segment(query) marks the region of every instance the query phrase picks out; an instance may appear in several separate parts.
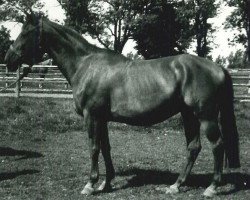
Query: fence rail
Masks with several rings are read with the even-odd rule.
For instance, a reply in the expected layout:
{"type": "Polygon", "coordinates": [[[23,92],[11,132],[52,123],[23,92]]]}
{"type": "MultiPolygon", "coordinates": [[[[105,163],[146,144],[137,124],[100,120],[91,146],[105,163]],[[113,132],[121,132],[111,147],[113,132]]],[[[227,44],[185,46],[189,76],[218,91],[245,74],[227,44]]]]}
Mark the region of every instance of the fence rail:
{"type": "Polygon", "coordinates": [[[72,91],[67,81],[60,72],[56,66],[50,65],[36,65],[32,66],[32,69],[41,68],[48,68],[47,72],[42,72],[32,71],[25,77],[21,80],[17,82],[14,86],[8,87],[11,84],[18,80],[20,76],[24,71],[24,67],[25,68],[29,67],[26,65],[22,65],[22,67],[18,68],[17,72],[9,72],[4,64],[0,64],[0,89],[7,87],[8,88],[0,93],[0,96],[19,97],[21,96],[38,97],[65,98],[73,98],[72,91]]]}
{"type": "MultiPolygon", "coordinates": [[[[13,86],[8,88],[4,91],[0,92],[0,96],[20,97],[21,96],[40,97],[63,98],[73,98],[72,91],[67,81],[60,72],[56,66],[50,65],[35,65],[31,68],[48,68],[47,73],[42,73],[32,72],[26,77],[19,81],[13,86]]],[[[229,71],[232,77],[235,94],[235,99],[241,101],[246,101],[250,102],[250,69],[231,69],[229,71]]],[[[11,84],[18,80],[23,71],[24,68],[28,66],[24,65],[17,70],[17,72],[9,72],[4,64],[0,64],[0,89],[7,87],[11,84]]]]}

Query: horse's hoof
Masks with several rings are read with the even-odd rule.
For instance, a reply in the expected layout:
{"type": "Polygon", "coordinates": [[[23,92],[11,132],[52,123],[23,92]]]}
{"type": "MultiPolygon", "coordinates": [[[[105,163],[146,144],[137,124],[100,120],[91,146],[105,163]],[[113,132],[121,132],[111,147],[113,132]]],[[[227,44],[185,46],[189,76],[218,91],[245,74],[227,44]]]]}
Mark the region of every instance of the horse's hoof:
{"type": "Polygon", "coordinates": [[[209,187],[204,191],[203,196],[208,198],[212,198],[217,194],[216,190],[209,187]]]}
{"type": "Polygon", "coordinates": [[[85,186],[83,190],[82,189],[81,194],[88,196],[93,194],[94,192],[94,188],[86,186],[85,186]]]}
{"type": "Polygon", "coordinates": [[[102,192],[108,192],[112,191],[112,186],[110,184],[106,184],[106,180],[105,182],[104,180],[98,188],[97,191],[102,192]]]}
{"type": "Polygon", "coordinates": [[[174,186],[176,185],[172,185],[168,188],[166,188],[166,194],[176,194],[180,192],[178,187],[174,186]]]}

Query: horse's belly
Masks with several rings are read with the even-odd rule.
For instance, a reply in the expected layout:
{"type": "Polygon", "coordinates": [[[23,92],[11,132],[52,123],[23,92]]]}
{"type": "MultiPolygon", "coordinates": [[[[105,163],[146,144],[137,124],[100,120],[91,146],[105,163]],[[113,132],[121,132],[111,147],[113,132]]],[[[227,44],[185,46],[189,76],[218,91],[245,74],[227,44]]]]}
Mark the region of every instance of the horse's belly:
{"type": "Polygon", "coordinates": [[[111,110],[111,120],[113,121],[125,123],[133,125],[146,125],[144,126],[155,124],[163,121],[176,114],[180,111],[180,100],[176,97],[175,99],[172,95],[170,98],[161,99],[163,98],[155,96],[147,100],[146,98],[129,100],[127,102],[125,101],[121,101],[116,107],[112,107],[111,110]]]}

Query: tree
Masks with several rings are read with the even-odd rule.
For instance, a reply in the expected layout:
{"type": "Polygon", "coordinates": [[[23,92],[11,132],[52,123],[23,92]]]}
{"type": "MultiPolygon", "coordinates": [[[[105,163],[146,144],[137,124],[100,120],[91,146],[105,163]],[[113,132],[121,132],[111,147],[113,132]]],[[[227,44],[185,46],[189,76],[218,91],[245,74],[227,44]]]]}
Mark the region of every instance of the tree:
{"type": "MultiPolygon", "coordinates": [[[[176,54],[179,52],[185,52],[191,41],[192,37],[195,37],[197,41],[197,53],[201,56],[205,56],[210,52],[208,36],[212,32],[211,25],[207,22],[208,18],[213,17],[216,13],[216,8],[215,0],[142,0],[138,1],[130,0],[123,1],[119,0],[77,0],[73,1],[65,0],[62,6],[65,9],[67,18],[66,23],[71,26],[82,34],[87,33],[98,40],[105,48],[121,53],[127,41],[132,38],[137,40],[137,47],[141,54],[148,58],[158,57],[176,54]]],[[[61,0],[57,1],[61,4],[61,0]]]]}
{"type": "Polygon", "coordinates": [[[184,8],[185,10],[185,6],[189,11],[189,18],[191,19],[190,23],[193,24],[193,31],[194,37],[196,41],[196,52],[198,56],[205,57],[208,55],[211,50],[210,46],[209,48],[209,44],[211,41],[209,39],[209,35],[210,33],[210,37],[214,31],[212,28],[212,26],[208,21],[209,18],[213,18],[217,13],[217,9],[219,5],[215,3],[215,0],[190,0],[192,1],[187,0],[184,8]]]}
{"type": "Polygon", "coordinates": [[[84,0],[86,1],[81,0],[69,1],[64,1],[58,0],[62,7],[66,12],[66,18],[65,24],[73,28],[80,33],[84,33],[89,32],[93,34],[95,34],[95,29],[91,30],[92,29],[95,22],[97,20],[95,15],[94,14],[90,12],[89,8],[90,2],[92,0],[84,0]]]}
{"type": "Polygon", "coordinates": [[[145,7],[149,10],[144,11],[145,15],[137,25],[135,33],[141,33],[137,35],[133,35],[137,41],[139,39],[142,44],[138,43],[137,47],[139,52],[143,50],[143,55],[147,58],[166,56],[184,52],[189,46],[193,38],[196,42],[196,51],[199,57],[206,57],[211,50],[209,46],[211,35],[214,31],[211,25],[207,20],[215,16],[218,6],[215,2],[215,0],[182,0],[170,1],[156,0],[147,2],[151,2],[150,6],[145,7]],[[156,6],[152,7],[153,2],[156,6]]]}
{"type": "Polygon", "coordinates": [[[244,45],[246,49],[245,53],[245,57],[244,60],[250,62],[250,0],[226,0],[227,4],[232,7],[235,7],[234,11],[231,14],[227,19],[227,24],[226,22],[225,28],[235,28],[240,32],[233,38],[232,42],[234,43],[235,42],[240,43],[244,45]]]}
{"type": "Polygon", "coordinates": [[[227,61],[228,59],[228,68],[244,68],[244,52],[242,50],[238,50],[234,53],[232,53],[228,56],[227,61]]]}
{"type": "Polygon", "coordinates": [[[3,26],[1,26],[0,31],[0,63],[4,63],[4,59],[5,55],[6,54],[8,50],[10,45],[11,45],[13,41],[11,41],[10,36],[10,31],[8,30],[3,26]]]}
{"type": "MultiPolygon", "coordinates": [[[[176,28],[179,25],[173,25],[176,21],[173,17],[174,13],[172,8],[169,6],[164,6],[169,2],[173,4],[171,0],[142,0],[138,1],[130,0],[125,1],[117,0],[77,0],[73,1],[66,1],[62,5],[66,12],[67,19],[66,24],[72,27],[81,33],[87,33],[98,40],[105,48],[112,49],[117,52],[121,53],[127,41],[132,38],[132,31],[134,37],[141,35],[137,29],[144,30],[142,29],[151,26],[154,28],[158,26],[162,30],[157,32],[147,39],[151,40],[154,36],[156,40],[158,35],[161,33],[163,40],[163,34],[167,36],[164,40],[164,46],[176,43],[175,46],[179,51],[186,49],[190,41],[187,42],[186,36],[181,32],[187,32],[176,28]],[[177,42],[176,39],[177,31],[179,35],[179,39],[177,42]],[[146,21],[148,25],[144,25],[146,21]],[[173,31],[175,33],[168,34],[173,31]],[[170,28],[174,28],[173,30],[168,29],[170,28]],[[165,43],[167,40],[168,44],[165,43]]],[[[189,23],[184,17],[181,21],[185,21],[185,25],[188,27],[189,23]]],[[[170,53],[169,47],[160,49],[170,53]]],[[[162,44],[159,39],[156,44],[162,44]]],[[[171,55],[174,51],[172,46],[171,55]]],[[[161,55],[166,55],[166,53],[161,53],[161,55]]],[[[61,4],[61,0],[57,1],[61,4]]]]}
{"type": "MultiPolygon", "coordinates": [[[[88,32],[92,37],[97,39],[105,48],[114,50],[119,53],[121,53],[126,43],[131,36],[131,24],[137,16],[137,12],[134,8],[137,4],[141,4],[136,1],[132,0],[123,1],[119,0],[77,0],[73,1],[67,1],[61,5],[66,10],[67,25],[70,25],[82,34],[88,32]]],[[[58,0],[59,4],[62,1],[58,0]]]]}
{"type": "Polygon", "coordinates": [[[38,0],[15,0],[17,1],[11,0],[6,0],[1,2],[0,3],[0,20],[5,21],[12,21],[21,22],[21,24],[24,20],[25,13],[31,10],[40,10],[43,6],[43,4],[38,0]]]}
{"type": "Polygon", "coordinates": [[[227,59],[226,58],[219,55],[215,60],[215,64],[216,62],[219,66],[223,67],[226,67],[226,63],[227,59]]]}
{"type": "Polygon", "coordinates": [[[184,49],[181,49],[177,42],[180,37],[181,29],[180,23],[177,20],[177,16],[173,4],[168,3],[168,1],[161,1],[148,1],[147,5],[142,7],[142,11],[141,11],[140,15],[134,23],[132,31],[132,38],[137,42],[136,48],[139,54],[141,54],[145,59],[149,59],[163,57],[167,56],[174,55],[182,51],[184,49]]]}

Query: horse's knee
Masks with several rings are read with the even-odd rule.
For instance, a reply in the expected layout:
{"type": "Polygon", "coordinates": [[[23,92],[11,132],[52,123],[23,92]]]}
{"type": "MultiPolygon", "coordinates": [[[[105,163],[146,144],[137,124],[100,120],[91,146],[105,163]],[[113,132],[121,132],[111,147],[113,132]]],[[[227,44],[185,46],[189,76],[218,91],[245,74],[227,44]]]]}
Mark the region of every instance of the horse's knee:
{"type": "Polygon", "coordinates": [[[97,159],[99,155],[100,151],[100,149],[99,145],[93,145],[91,149],[91,153],[92,159],[97,159]]]}

